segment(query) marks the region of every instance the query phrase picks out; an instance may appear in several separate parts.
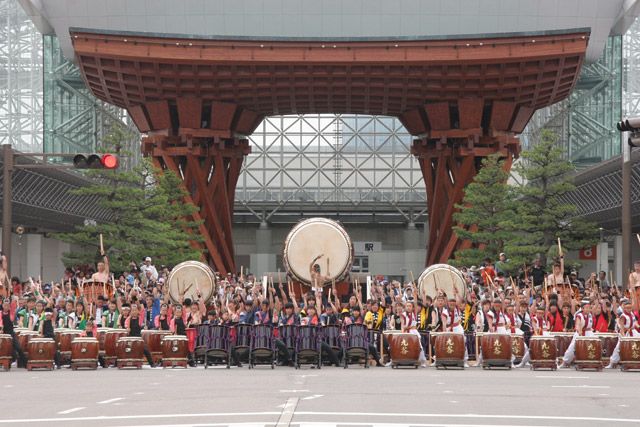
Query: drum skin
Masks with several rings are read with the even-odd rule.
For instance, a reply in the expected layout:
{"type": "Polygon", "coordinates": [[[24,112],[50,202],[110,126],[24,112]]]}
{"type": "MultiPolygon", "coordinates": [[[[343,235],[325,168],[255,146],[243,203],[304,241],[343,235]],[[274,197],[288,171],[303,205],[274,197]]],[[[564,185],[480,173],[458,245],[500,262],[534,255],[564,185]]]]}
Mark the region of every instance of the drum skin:
{"type": "Polygon", "coordinates": [[[524,356],[525,350],[524,340],[524,336],[519,334],[511,334],[512,340],[512,352],[516,359],[520,359],[524,356]]]}
{"type": "Polygon", "coordinates": [[[488,361],[511,361],[512,347],[511,337],[509,334],[493,333],[488,333],[481,336],[483,362],[488,361]]]}
{"type": "Polygon", "coordinates": [[[448,361],[464,361],[465,347],[464,335],[460,333],[438,333],[435,337],[435,354],[437,362],[448,361]]]}
{"type": "Polygon", "coordinates": [[[54,362],[55,346],[55,342],[53,339],[45,338],[32,338],[28,344],[27,350],[29,362],[54,362]]]}
{"type": "Polygon", "coordinates": [[[164,336],[161,342],[162,352],[162,358],[163,362],[165,361],[178,360],[186,361],[188,358],[188,339],[186,336],[176,335],[167,335],[169,336],[164,336]]]}
{"type": "Polygon", "coordinates": [[[620,364],[623,365],[627,364],[631,364],[637,366],[633,369],[638,369],[640,366],[640,337],[621,337],[620,340],[620,364]]]}
{"type": "Polygon", "coordinates": [[[602,352],[602,343],[600,338],[594,336],[592,337],[576,337],[575,346],[575,364],[586,363],[596,363],[600,364],[602,352]]]}
{"type": "Polygon", "coordinates": [[[119,338],[127,336],[127,331],[123,329],[110,329],[105,335],[105,356],[109,358],[117,358],[117,351],[116,344],[119,338]]]}
{"type": "Polygon", "coordinates": [[[72,362],[85,361],[97,361],[100,347],[99,342],[96,338],[88,337],[81,337],[79,338],[75,338],[71,343],[71,356],[72,362]]]}
{"type": "Polygon", "coordinates": [[[200,299],[197,294],[198,288],[202,293],[202,300],[205,305],[209,303],[213,297],[216,286],[214,273],[208,265],[199,261],[185,261],[175,266],[172,270],[167,280],[170,298],[173,303],[181,303],[180,292],[184,291],[184,299],[189,298],[193,301],[200,299]]]}
{"type": "Polygon", "coordinates": [[[447,264],[433,264],[424,270],[418,278],[417,285],[420,291],[431,297],[435,300],[437,296],[436,285],[440,291],[445,291],[447,298],[453,298],[454,292],[452,281],[455,282],[458,293],[464,300],[467,290],[466,282],[463,274],[457,269],[447,264]]]}
{"type": "Polygon", "coordinates": [[[141,333],[144,342],[147,348],[151,354],[158,354],[162,353],[163,349],[162,344],[162,340],[166,335],[170,335],[172,333],[170,331],[148,330],[142,330],[141,333]]]}
{"type": "Polygon", "coordinates": [[[608,363],[608,362],[616,347],[618,342],[619,334],[615,333],[596,333],[595,336],[601,339],[603,352],[602,355],[603,362],[608,363]]]}
{"type": "Polygon", "coordinates": [[[310,218],[301,221],[293,227],[287,236],[283,248],[283,262],[286,269],[295,280],[313,286],[309,269],[310,264],[320,253],[325,255],[316,262],[320,265],[322,274],[327,274],[327,263],[329,263],[327,282],[316,284],[320,286],[328,284],[333,280],[340,281],[348,274],[352,267],[354,256],[353,244],[348,234],[338,222],[324,218],[310,218]]]}
{"type": "Polygon", "coordinates": [[[556,362],[557,349],[556,344],[556,338],[551,336],[531,336],[529,343],[530,354],[532,363],[550,363],[555,364],[556,362]]]}
{"type": "Polygon", "coordinates": [[[72,349],[72,340],[78,337],[82,334],[82,331],[76,330],[68,330],[61,334],[60,343],[60,347],[59,351],[62,353],[71,353],[72,349]]]}
{"type": "Polygon", "coordinates": [[[386,335],[388,341],[390,346],[390,356],[393,362],[393,363],[408,364],[414,363],[417,364],[419,359],[420,352],[419,335],[408,333],[392,333],[386,335]]]}
{"type": "Polygon", "coordinates": [[[11,335],[7,334],[0,334],[0,360],[7,359],[11,359],[12,357],[13,340],[11,335]]]}
{"type": "Polygon", "coordinates": [[[573,332],[558,332],[549,334],[556,339],[557,357],[563,357],[571,342],[575,333],[573,332]]]}
{"type": "Polygon", "coordinates": [[[123,361],[142,361],[143,355],[143,342],[142,338],[138,337],[125,337],[127,336],[118,338],[117,343],[117,356],[118,362],[123,361]]]}

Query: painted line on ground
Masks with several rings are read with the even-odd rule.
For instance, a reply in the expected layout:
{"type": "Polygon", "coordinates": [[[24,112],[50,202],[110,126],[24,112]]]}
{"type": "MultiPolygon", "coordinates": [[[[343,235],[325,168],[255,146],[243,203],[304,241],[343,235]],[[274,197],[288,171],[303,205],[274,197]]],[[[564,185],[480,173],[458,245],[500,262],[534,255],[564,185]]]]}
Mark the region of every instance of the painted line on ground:
{"type": "Polygon", "coordinates": [[[125,399],[122,397],[117,397],[119,398],[114,398],[98,402],[96,403],[101,404],[106,404],[125,399]]]}
{"type": "MultiPolygon", "coordinates": [[[[61,421],[69,422],[88,421],[110,420],[133,419],[152,419],[177,418],[218,417],[222,416],[233,417],[256,416],[261,416],[268,415],[279,416],[283,412],[259,412],[237,413],[221,413],[173,414],[159,414],[137,415],[125,415],[103,416],[71,417],[50,418],[28,419],[0,419],[0,424],[33,423],[41,423],[61,421]]],[[[83,408],[74,408],[74,410],[85,409],[83,408]]]]}
{"type": "Polygon", "coordinates": [[[548,376],[536,376],[536,378],[544,378],[563,379],[590,379],[590,377],[578,376],[554,376],[550,375],[548,376]]]}
{"type": "Polygon", "coordinates": [[[81,410],[87,408],[85,407],[75,407],[77,408],[72,408],[67,410],[58,412],[58,414],[67,414],[81,410]]]}
{"type": "Polygon", "coordinates": [[[290,426],[298,402],[298,398],[294,397],[290,397],[287,401],[281,415],[278,420],[276,427],[286,427],[290,426]]]}
{"type": "Polygon", "coordinates": [[[600,389],[605,388],[607,389],[611,387],[609,386],[600,386],[580,385],[573,385],[575,386],[569,385],[553,385],[552,388],[594,388],[600,389]]]}

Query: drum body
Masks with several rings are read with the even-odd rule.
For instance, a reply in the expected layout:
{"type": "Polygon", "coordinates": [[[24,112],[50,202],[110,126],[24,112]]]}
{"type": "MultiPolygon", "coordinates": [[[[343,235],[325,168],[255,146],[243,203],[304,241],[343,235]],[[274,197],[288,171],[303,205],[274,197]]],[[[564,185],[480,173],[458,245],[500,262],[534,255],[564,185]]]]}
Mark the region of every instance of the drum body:
{"type": "Polygon", "coordinates": [[[431,336],[435,343],[434,348],[435,346],[436,368],[445,367],[464,367],[465,343],[464,335],[460,333],[446,332],[432,332],[431,336]]]}
{"type": "Polygon", "coordinates": [[[108,366],[115,365],[117,358],[117,342],[119,338],[127,336],[127,330],[123,329],[109,329],[105,334],[105,365],[108,366]]]}
{"type": "Polygon", "coordinates": [[[417,368],[419,364],[420,348],[419,335],[411,333],[404,333],[397,331],[389,331],[385,334],[389,343],[390,357],[391,357],[392,367],[403,366],[411,366],[417,368]]]}
{"type": "Polygon", "coordinates": [[[523,358],[525,353],[525,349],[524,336],[519,334],[511,333],[512,343],[512,353],[515,358],[515,363],[519,363],[523,358]]]}
{"type": "Polygon", "coordinates": [[[193,301],[200,299],[197,294],[198,288],[202,293],[202,300],[205,305],[210,302],[214,294],[216,287],[214,273],[208,265],[199,261],[185,261],[175,266],[172,270],[167,280],[170,299],[175,303],[180,303],[180,292],[184,292],[184,298],[189,298],[193,301]]]}
{"type": "Polygon", "coordinates": [[[618,343],[619,334],[615,333],[596,333],[595,336],[601,339],[602,345],[602,350],[601,361],[604,367],[609,364],[610,358],[614,351],[618,343]]]}
{"type": "Polygon", "coordinates": [[[76,292],[78,297],[82,296],[84,299],[86,305],[93,304],[97,303],[98,296],[104,295],[106,300],[108,301],[112,299],[114,295],[113,287],[111,283],[95,282],[85,282],[79,285],[76,292]]]}
{"type": "Polygon", "coordinates": [[[12,336],[8,334],[0,334],[0,366],[6,371],[10,370],[10,367],[12,362],[13,340],[12,336]]]}
{"type": "Polygon", "coordinates": [[[28,357],[27,370],[42,368],[45,369],[52,370],[53,368],[55,349],[55,340],[48,338],[33,338],[29,341],[27,349],[28,357]]]}
{"type": "Polygon", "coordinates": [[[575,334],[574,332],[553,332],[549,334],[556,339],[556,347],[557,351],[556,356],[558,358],[562,358],[570,345],[573,338],[575,334]]]}
{"type": "Polygon", "coordinates": [[[529,343],[529,347],[531,359],[530,363],[533,370],[544,368],[553,370],[557,369],[557,365],[556,356],[557,358],[556,338],[551,336],[531,336],[529,343]]]}
{"type": "Polygon", "coordinates": [[[310,218],[301,221],[292,228],[285,240],[283,248],[283,263],[288,272],[295,280],[305,284],[321,286],[331,283],[332,280],[339,281],[346,277],[352,267],[354,256],[353,243],[344,228],[338,222],[324,218],[310,218]],[[325,255],[315,262],[320,266],[322,275],[326,275],[328,280],[324,283],[312,283],[309,265],[320,253],[325,255]]]}
{"type": "Polygon", "coordinates": [[[57,351],[61,351],[61,339],[62,333],[63,333],[69,330],[68,328],[56,328],[55,327],[54,332],[56,347],[57,351]]]}
{"type": "Polygon", "coordinates": [[[498,333],[486,333],[481,338],[482,355],[483,357],[482,364],[483,368],[500,367],[511,367],[512,343],[512,339],[510,334],[498,333]]]}
{"type": "Polygon", "coordinates": [[[31,339],[39,337],[39,333],[35,331],[24,330],[26,331],[21,331],[20,335],[17,336],[19,344],[25,353],[28,348],[28,344],[31,339]]]}
{"type": "Polygon", "coordinates": [[[66,363],[70,363],[72,354],[72,340],[82,335],[82,331],[76,330],[67,330],[61,334],[60,341],[60,345],[59,350],[61,359],[66,363]]]}
{"type": "Polygon", "coordinates": [[[142,330],[141,335],[146,346],[152,356],[154,363],[158,363],[162,359],[163,349],[162,340],[166,335],[171,335],[171,331],[149,330],[142,330]]]}
{"type": "Polygon", "coordinates": [[[176,335],[166,335],[161,339],[162,353],[162,367],[174,367],[178,366],[186,368],[188,363],[188,353],[189,355],[188,339],[186,336],[176,335]]]}
{"type": "Polygon", "coordinates": [[[436,287],[441,291],[446,293],[447,298],[453,298],[454,292],[453,282],[460,296],[464,299],[467,292],[467,288],[464,275],[457,269],[447,264],[434,264],[425,269],[418,278],[417,285],[422,293],[432,297],[435,302],[437,296],[436,287]]]}
{"type": "Polygon", "coordinates": [[[321,356],[320,333],[320,327],[311,325],[305,326],[298,326],[296,336],[297,336],[296,343],[295,365],[298,369],[304,364],[311,364],[321,368],[321,356]]]}
{"type": "Polygon", "coordinates": [[[141,337],[132,337],[124,336],[117,339],[116,347],[117,349],[117,366],[120,370],[125,367],[135,367],[139,369],[142,367],[144,342],[141,337]]]}
{"type": "Polygon", "coordinates": [[[100,355],[105,355],[105,347],[106,333],[111,330],[113,329],[109,328],[97,328],[96,330],[95,337],[98,341],[100,346],[100,355]]]}
{"type": "Polygon", "coordinates": [[[619,365],[623,371],[630,370],[636,370],[640,369],[640,337],[620,337],[620,360],[619,365]]]}
{"type": "Polygon", "coordinates": [[[585,369],[593,369],[602,370],[603,367],[601,363],[602,351],[602,341],[597,336],[580,336],[575,338],[575,361],[576,369],[580,370],[585,369]]]}
{"type": "Polygon", "coordinates": [[[79,368],[84,368],[97,369],[98,357],[100,349],[99,341],[95,338],[91,337],[77,337],[72,340],[71,345],[71,367],[73,371],[79,368]]]}

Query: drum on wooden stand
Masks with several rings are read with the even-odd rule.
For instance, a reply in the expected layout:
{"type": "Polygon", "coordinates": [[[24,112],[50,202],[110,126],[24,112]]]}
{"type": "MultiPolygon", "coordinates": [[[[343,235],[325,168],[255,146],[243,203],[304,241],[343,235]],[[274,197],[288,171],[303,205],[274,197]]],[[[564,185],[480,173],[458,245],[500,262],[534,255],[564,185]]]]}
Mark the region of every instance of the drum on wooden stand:
{"type": "Polygon", "coordinates": [[[438,295],[436,288],[441,292],[445,293],[447,298],[453,298],[454,292],[454,283],[460,296],[464,299],[467,292],[467,287],[464,275],[457,269],[447,264],[434,264],[425,269],[418,278],[417,283],[420,292],[425,295],[431,296],[434,301],[438,295]]]}
{"type": "MultiPolygon", "coordinates": [[[[39,337],[39,333],[35,331],[27,330],[21,330],[19,335],[17,335],[18,343],[19,341],[20,346],[26,354],[28,348],[28,344],[31,339],[39,337]]],[[[17,366],[22,368],[23,366],[19,358],[18,361],[17,366]]]]}
{"type": "Polygon", "coordinates": [[[602,350],[601,361],[604,367],[609,364],[611,355],[612,355],[618,343],[619,335],[618,333],[596,333],[595,336],[601,339],[602,345],[602,350]]]}
{"type": "Polygon", "coordinates": [[[127,330],[123,329],[111,329],[106,332],[105,337],[105,366],[108,367],[112,365],[116,366],[117,356],[117,342],[119,338],[127,336],[127,330]]]}
{"type": "Polygon", "coordinates": [[[431,340],[435,343],[434,347],[435,351],[435,359],[436,369],[453,367],[464,368],[465,342],[464,334],[451,332],[431,332],[431,340]]]}
{"type": "Polygon", "coordinates": [[[201,299],[205,305],[211,301],[216,289],[215,275],[208,265],[199,261],[185,261],[175,266],[171,271],[167,280],[170,298],[173,303],[181,303],[180,293],[184,291],[184,299],[188,298],[194,301],[200,299],[197,294],[198,288],[202,294],[201,299]]]}
{"type": "Polygon", "coordinates": [[[117,351],[117,368],[120,369],[127,367],[135,367],[141,370],[143,361],[143,353],[144,343],[142,337],[130,337],[126,336],[118,338],[116,345],[117,351]]]}
{"type": "Polygon", "coordinates": [[[38,369],[43,369],[52,370],[54,361],[55,349],[55,340],[48,338],[33,338],[29,341],[27,349],[28,357],[27,370],[38,369]]]}
{"type": "Polygon", "coordinates": [[[416,368],[419,366],[420,346],[420,339],[419,335],[410,333],[405,333],[398,331],[385,331],[384,333],[389,343],[390,356],[393,368],[397,368],[399,366],[408,366],[416,368]]]}
{"type": "Polygon", "coordinates": [[[71,361],[70,365],[72,370],[76,370],[79,368],[97,369],[98,359],[100,347],[99,342],[95,337],[75,337],[71,343],[71,361]]]}
{"type": "Polygon", "coordinates": [[[159,363],[162,358],[163,351],[162,340],[165,336],[173,334],[171,331],[149,330],[142,330],[141,335],[145,344],[147,348],[151,354],[154,364],[159,363]]]}
{"type": "Polygon", "coordinates": [[[511,358],[512,354],[512,338],[510,334],[500,333],[486,333],[481,337],[482,357],[482,367],[485,369],[495,367],[505,367],[510,369],[512,364],[511,358]]]}
{"type": "Polygon", "coordinates": [[[292,228],[285,240],[283,248],[283,262],[287,271],[296,281],[314,286],[323,286],[330,283],[334,280],[339,281],[345,278],[351,269],[354,257],[354,251],[351,239],[340,223],[326,218],[310,218],[301,221],[292,228]],[[325,256],[315,262],[320,266],[321,275],[326,276],[326,282],[316,284],[312,283],[310,271],[310,264],[317,256],[322,254],[325,256]]]}
{"type": "Polygon", "coordinates": [[[557,370],[557,357],[556,338],[551,336],[531,336],[529,343],[531,369],[535,370],[540,369],[546,369],[557,370]]]}
{"type": "Polygon", "coordinates": [[[100,346],[100,355],[104,357],[105,355],[105,345],[106,333],[111,330],[113,329],[110,328],[97,328],[96,330],[95,337],[98,341],[100,346]]]}
{"type": "Polygon", "coordinates": [[[114,296],[114,289],[111,283],[97,282],[83,282],[77,287],[76,294],[77,297],[83,297],[86,305],[88,306],[91,304],[96,304],[99,296],[103,295],[107,301],[111,300],[114,296]]]}
{"type": "Polygon", "coordinates": [[[171,367],[182,367],[187,368],[189,351],[188,346],[188,339],[186,336],[178,335],[165,335],[162,339],[161,343],[162,349],[162,368],[171,367]]]}
{"type": "Polygon", "coordinates": [[[619,366],[623,371],[632,370],[640,370],[640,337],[620,337],[620,359],[619,366]]]}
{"type": "Polygon", "coordinates": [[[595,369],[599,371],[603,369],[601,362],[602,352],[602,343],[601,339],[595,336],[579,336],[575,338],[575,364],[576,370],[595,369]]]}
{"type": "Polygon", "coordinates": [[[76,338],[81,336],[83,332],[79,330],[67,330],[61,334],[59,351],[60,353],[60,360],[61,364],[71,363],[72,349],[72,340],[76,338]]]}
{"type": "Polygon", "coordinates": [[[11,335],[7,334],[0,334],[0,365],[5,371],[9,371],[11,366],[12,361],[13,343],[13,339],[11,335]]]}
{"type": "Polygon", "coordinates": [[[62,333],[63,333],[69,330],[68,328],[55,328],[54,331],[56,350],[61,351],[61,339],[62,333]]]}
{"type": "Polygon", "coordinates": [[[556,339],[556,345],[557,353],[556,355],[557,359],[561,359],[570,345],[572,340],[575,334],[574,332],[551,332],[550,335],[556,339]]]}
{"type": "Polygon", "coordinates": [[[519,363],[523,358],[525,353],[525,349],[524,336],[520,334],[511,333],[512,343],[512,353],[515,358],[513,363],[519,363]]]}

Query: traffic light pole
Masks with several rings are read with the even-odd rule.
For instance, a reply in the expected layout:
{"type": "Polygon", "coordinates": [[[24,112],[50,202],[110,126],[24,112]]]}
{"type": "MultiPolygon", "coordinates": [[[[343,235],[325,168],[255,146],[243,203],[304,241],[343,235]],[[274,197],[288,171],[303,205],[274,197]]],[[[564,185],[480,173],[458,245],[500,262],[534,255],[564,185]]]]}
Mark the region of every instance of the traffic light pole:
{"type": "Polygon", "coordinates": [[[631,244],[632,235],[631,212],[631,147],[626,142],[625,133],[623,133],[622,154],[622,244],[622,253],[623,257],[622,262],[622,290],[626,289],[629,274],[631,270],[632,263],[631,244]]]}

